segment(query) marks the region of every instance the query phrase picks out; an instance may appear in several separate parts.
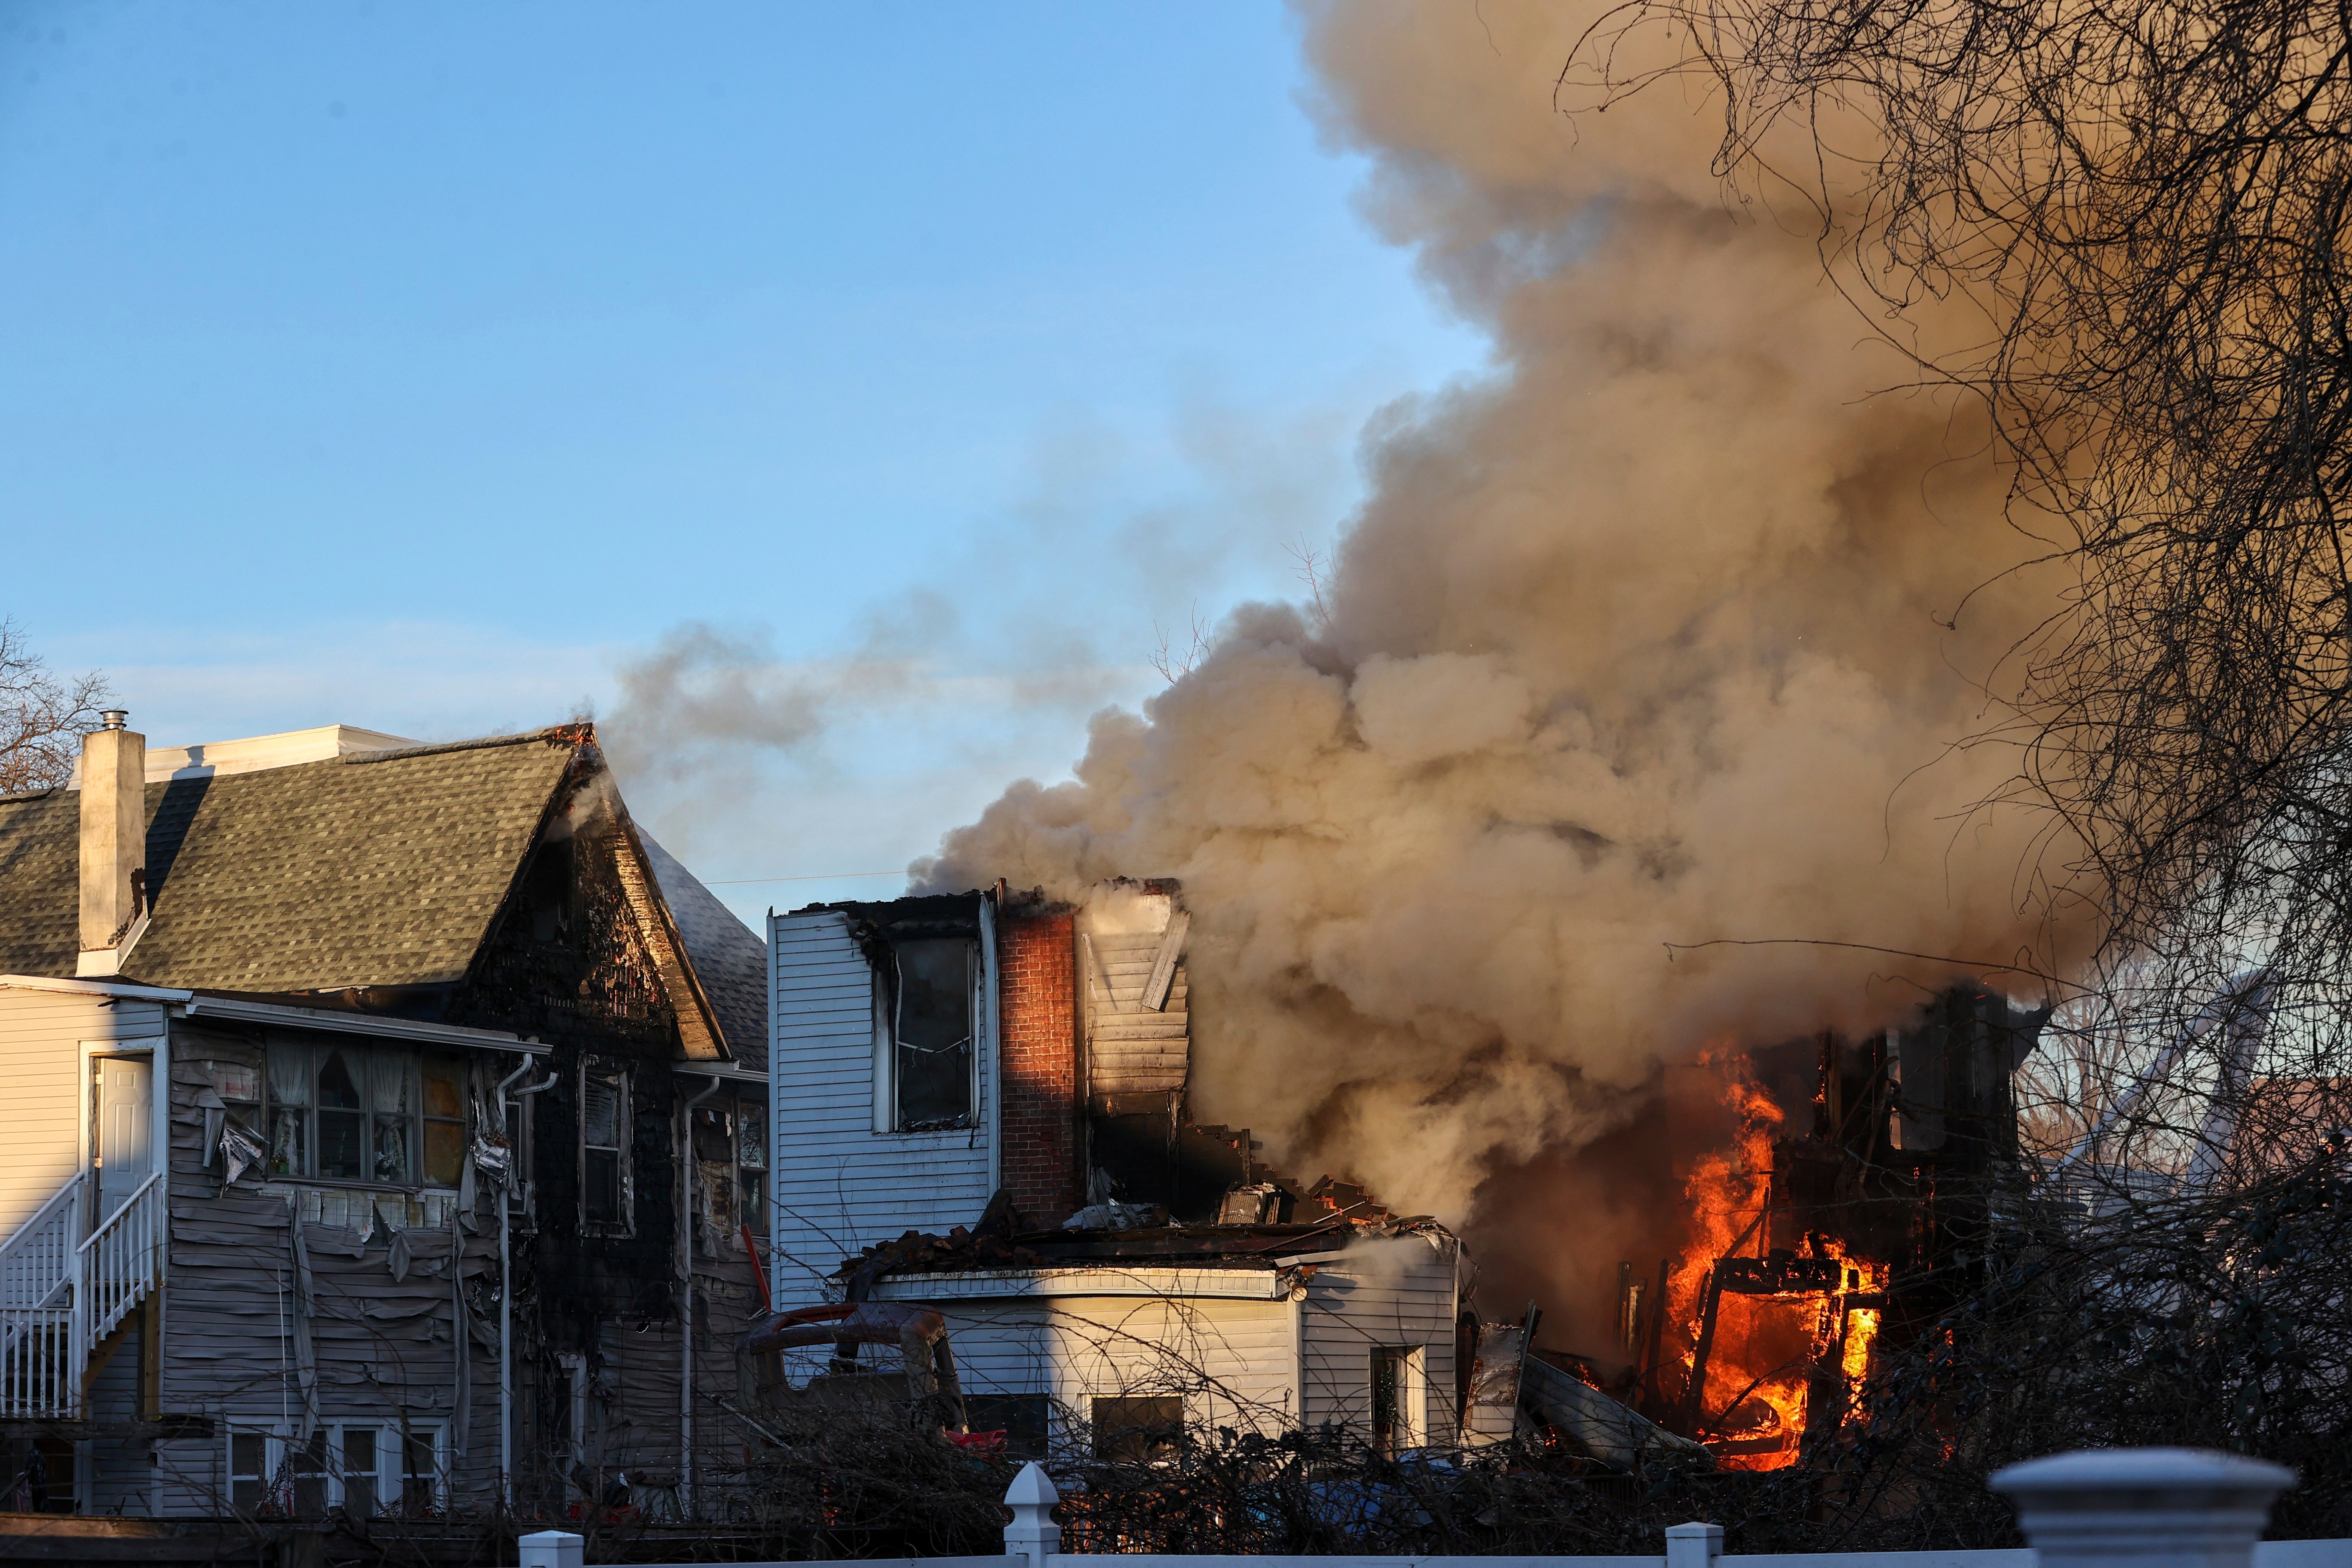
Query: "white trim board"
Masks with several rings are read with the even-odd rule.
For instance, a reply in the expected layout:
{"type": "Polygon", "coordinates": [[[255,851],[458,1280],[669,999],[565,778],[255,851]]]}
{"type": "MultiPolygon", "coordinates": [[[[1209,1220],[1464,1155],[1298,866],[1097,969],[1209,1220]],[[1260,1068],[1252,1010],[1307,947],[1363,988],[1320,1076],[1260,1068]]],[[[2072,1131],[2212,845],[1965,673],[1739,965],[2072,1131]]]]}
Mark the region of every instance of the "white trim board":
{"type": "Polygon", "coordinates": [[[1155,1297],[1273,1300],[1288,1299],[1292,1287],[1282,1270],[1273,1268],[1201,1268],[1104,1266],[910,1275],[886,1278],[876,1283],[871,1293],[877,1300],[978,1300],[1058,1297],[1155,1297]]]}

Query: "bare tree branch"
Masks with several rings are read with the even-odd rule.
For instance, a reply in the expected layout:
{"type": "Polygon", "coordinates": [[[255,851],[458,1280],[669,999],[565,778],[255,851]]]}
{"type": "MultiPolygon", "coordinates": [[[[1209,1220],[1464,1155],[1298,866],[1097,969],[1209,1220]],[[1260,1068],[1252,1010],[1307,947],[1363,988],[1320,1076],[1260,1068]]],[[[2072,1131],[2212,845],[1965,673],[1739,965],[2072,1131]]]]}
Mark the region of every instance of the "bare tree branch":
{"type": "Polygon", "coordinates": [[[1172,685],[1193,669],[1208,651],[1212,639],[1211,627],[1202,619],[1196,601],[1191,611],[1188,648],[1180,655],[1172,650],[1170,636],[1154,622],[1157,647],[1148,660],[1167,683],[1172,685]]]}
{"type": "Polygon", "coordinates": [[[100,710],[113,700],[104,677],[93,672],[68,679],[58,678],[27,645],[21,628],[11,619],[0,617],[0,795],[58,786],[68,778],[77,761],[80,736],[100,726],[100,710]]]}

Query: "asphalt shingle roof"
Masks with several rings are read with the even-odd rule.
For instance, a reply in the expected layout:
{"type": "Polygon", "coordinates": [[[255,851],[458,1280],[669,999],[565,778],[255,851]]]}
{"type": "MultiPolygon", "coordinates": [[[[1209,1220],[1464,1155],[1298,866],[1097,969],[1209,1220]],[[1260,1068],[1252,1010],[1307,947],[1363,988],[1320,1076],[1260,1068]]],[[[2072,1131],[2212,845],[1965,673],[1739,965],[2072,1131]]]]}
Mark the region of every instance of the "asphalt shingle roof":
{"type": "Polygon", "coordinates": [[[766,943],[640,826],[637,833],[692,963],[733,1056],[743,1065],[760,1072],[767,1069],[768,999],[766,943]]]}
{"type": "MultiPolygon", "coordinates": [[[[150,926],[125,964],[124,979],[191,989],[267,993],[436,984],[460,979],[509,889],[582,736],[569,729],[454,746],[367,753],[214,778],[149,784],[147,857],[154,906],[150,926]]],[[[63,790],[0,803],[0,973],[72,975],[78,942],[78,794],[63,790]]]]}

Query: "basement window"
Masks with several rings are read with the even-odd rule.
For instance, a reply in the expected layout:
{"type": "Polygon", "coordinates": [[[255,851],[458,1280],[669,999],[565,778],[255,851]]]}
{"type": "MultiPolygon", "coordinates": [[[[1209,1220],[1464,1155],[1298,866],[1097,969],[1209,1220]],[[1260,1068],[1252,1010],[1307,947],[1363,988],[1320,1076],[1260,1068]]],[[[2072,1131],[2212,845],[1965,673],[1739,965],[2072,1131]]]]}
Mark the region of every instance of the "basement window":
{"type": "Polygon", "coordinates": [[[628,1217],[629,1174],[625,1135],[628,1125],[628,1076],[625,1070],[592,1064],[582,1068],[580,1096],[580,1184],[583,1223],[590,1226],[625,1226],[628,1217]]]}
{"type": "Polygon", "coordinates": [[[380,1421],[327,1421],[318,1425],[306,1445],[293,1442],[284,1426],[232,1428],[228,1440],[229,1500],[233,1510],[242,1516],[316,1518],[338,1508],[361,1518],[397,1512],[430,1512],[443,1501],[443,1428],[436,1425],[402,1426],[380,1421]]]}
{"type": "Polygon", "coordinates": [[[980,997],[976,943],[966,938],[907,940],[890,944],[888,967],[877,974],[877,1131],[909,1132],[966,1128],[974,1125],[978,1093],[975,1038],[980,997]]]}
{"type": "Polygon", "coordinates": [[[1003,1431],[1006,1442],[1004,1457],[1016,1460],[1043,1460],[1047,1458],[1050,1403],[1045,1394],[966,1394],[968,1430],[976,1433],[1003,1431]]]}
{"type": "Polygon", "coordinates": [[[1183,1402],[1180,1395],[1099,1396],[1092,1400],[1093,1447],[1098,1463],[1170,1465],[1178,1459],[1183,1438],[1183,1402]]]}

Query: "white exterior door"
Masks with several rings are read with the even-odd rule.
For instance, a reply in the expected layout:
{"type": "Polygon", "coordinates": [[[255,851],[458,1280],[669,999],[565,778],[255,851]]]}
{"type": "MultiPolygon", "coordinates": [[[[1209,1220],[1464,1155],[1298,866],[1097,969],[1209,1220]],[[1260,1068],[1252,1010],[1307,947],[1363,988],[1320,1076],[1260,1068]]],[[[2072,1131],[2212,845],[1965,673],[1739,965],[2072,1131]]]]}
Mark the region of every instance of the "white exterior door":
{"type": "Polygon", "coordinates": [[[98,1168],[98,1197],[96,1222],[102,1223],[139,1189],[152,1171],[152,1076],[151,1058],[103,1057],[96,1058],[96,1136],[93,1152],[98,1168]]]}

